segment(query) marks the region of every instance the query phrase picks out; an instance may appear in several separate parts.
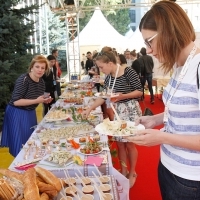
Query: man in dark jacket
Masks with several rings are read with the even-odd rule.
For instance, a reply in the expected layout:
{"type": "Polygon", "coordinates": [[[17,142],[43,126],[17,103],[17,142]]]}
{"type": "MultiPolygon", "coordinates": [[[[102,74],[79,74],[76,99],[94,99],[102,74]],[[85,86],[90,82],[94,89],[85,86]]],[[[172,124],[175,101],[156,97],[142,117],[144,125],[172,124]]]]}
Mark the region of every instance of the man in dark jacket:
{"type": "Polygon", "coordinates": [[[55,97],[56,85],[57,81],[56,83],[57,75],[57,69],[55,65],[56,61],[56,59],[53,55],[49,55],[47,58],[49,62],[50,72],[48,75],[44,74],[43,77],[42,77],[45,83],[45,92],[50,94],[50,96],[54,99],[50,102],[52,103],[44,104],[43,103],[44,108],[43,113],[43,115],[47,115],[46,114],[51,108],[51,106],[54,102],[55,104],[55,97]]]}
{"type": "Polygon", "coordinates": [[[87,74],[91,75],[90,76],[91,79],[93,75],[94,74],[90,74],[89,72],[94,65],[91,52],[87,52],[87,60],[85,65],[86,73],[87,74]]]}
{"type": "Polygon", "coordinates": [[[142,55],[138,60],[140,65],[140,69],[141,68],[143,72],[141,74],[142,78],[143,94],[144,97],[144,86],[147,80],[148,85],[149,93],[150,91],[151,98],[150,100],[151,104],[154,104],[154,97],[152,85],[152,77],[154,76],[152,76],[154,65],[154,63],[152,57],[146,54],[146,48],[142,47],[144,48],[141,48],[140,52],[142,55]]]}

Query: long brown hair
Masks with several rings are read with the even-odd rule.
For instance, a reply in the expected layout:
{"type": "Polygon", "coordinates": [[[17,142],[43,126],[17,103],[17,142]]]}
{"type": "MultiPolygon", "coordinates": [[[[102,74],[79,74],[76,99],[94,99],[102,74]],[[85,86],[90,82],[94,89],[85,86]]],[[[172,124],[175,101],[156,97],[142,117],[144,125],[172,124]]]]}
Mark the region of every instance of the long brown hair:
{"type": "Polygon", "coordinates": [[[187,46],[190,42],[195,40],[195,34],[193,26],[184,10],[180,6],[173,2],[169,1],[160,1],[152,6],[152,7],[143,17],[140,23],[139,28],[141,32],[141,29],[146,29],[158,32],[157,39],[157,50],[164,60],[163,65],[165,72],[169,72],[173,66],[179,56],[182,49],[187,46]]]}

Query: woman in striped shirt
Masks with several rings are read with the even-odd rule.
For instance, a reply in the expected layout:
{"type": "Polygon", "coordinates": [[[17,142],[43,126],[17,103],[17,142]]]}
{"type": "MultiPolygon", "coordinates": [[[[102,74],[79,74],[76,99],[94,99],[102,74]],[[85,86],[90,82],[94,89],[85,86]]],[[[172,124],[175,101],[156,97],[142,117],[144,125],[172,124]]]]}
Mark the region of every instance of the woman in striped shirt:
{"type": "Polygon", "coordinates": [[[10,101],[6,108],[3,125],[2,134],[1,146],[9,147],[9,152],[15,157],[19,152],[22,147],[22,144],[25,144],[31,135],[34,129],[30,129],[37,124],[36,114],[35,110],[39,103],[48,103],[52,101],[51,97],[46,98],[44,95],[45,87],[44,81],[43,81],[42,77],[44,73],[49,73],[49,68],[47,59],[43,56],[39,55],[33,58],[31,62],[27,73],[21,75],[16,81],[13,93],[10,101]]]}
{"type": "MultiPolygon", "coordinates": [[[[114,91],[119,94],[115,101],[117,111],[119,115],[122,120],[130,121],[134,121],[137,117],[141,116],[141,110],[139,104],[137,100],[142,94],[142,87],[139,79],[137,74],[134,70],[129,67],[125,68],[118,65],[116,59],[115,55],[111,52],[103,52],[98,55],[96,59],[96,63],[99,68],[103,73],[107,75],[104,84],[104,89],[110,88],[114,91]]],[[[121,173],[129,178],[130,186],[131,187],[134,185],[137,175],[135,171],[135,168],[137,160],[137,155],[138,155],[136,147],[131,143],[116,137],[118,148],[118,154],[121,165],[121,173]],[[126,167],[128,161],[130,165],[130,169],[129,174],[126,167]]],[[[105,99],[101,98],[97,98],[93,105],[88,108],[84,113],[87,117],[91,111],[105,102],[105,99]]],[[[109,106],[109,102],[107,102],[107,106],[109,106]]]]}
{"type": "Polygon", "coordinates": [[[170,81],[163,94],[163,101],[165,105],[165,111],[157,115],[139,118],[137,123],[142,123],[146,128],[146,130],[138,132],[138,136],[126,139],[140,145],[149,146],[160,145],[161,153],[161,160],[158,169],[158,173],[159,183],[163,200],[200,200],[200,98],[199,81],[200,49],[196,47],[194,42],[195,38],[195,34],[194,29],[185,11],[176,3],[169,1],[160,1],[152,6],[152,8],[145,14],[140,23],[140,29],[147,47],[147,53],[153,55],[162,63],[166,73],[173,68],[173,74],[170,81]],[[164,129],[158,130],[152,129],[153,127],[164,124],[164,129]]]}

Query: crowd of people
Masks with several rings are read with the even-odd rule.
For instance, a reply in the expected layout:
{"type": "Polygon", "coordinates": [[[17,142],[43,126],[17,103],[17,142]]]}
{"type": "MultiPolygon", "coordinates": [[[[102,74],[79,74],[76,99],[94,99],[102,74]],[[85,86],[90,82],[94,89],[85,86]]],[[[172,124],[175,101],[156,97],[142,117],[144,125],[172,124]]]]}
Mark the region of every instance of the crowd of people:
{"type": "MultiPolygon", "coordinates": [[[[138,131],[135,137],[113,138],[118,146],[118,154],[121,165],[121,173],[129,179],[130,187],[134,185],[137,175],[135,170],[138,154],[135,144],[145,146],[151,146],[160,145],[161,156],[158,168],[158,175],[161,194],[163,200],[173,200],[177,199],[186,200],[200,200],[200,103],[199,79],[200,49],[194,44],[195,36],[194,29],[185,11],[178,5],[171,1],[159,1],[153,5],[151,9],[145,14],[141,20],[139,27],[145,43],[146,48],[142,48],[138,54],[134,51],[127,50],[122,54],[118,54],[115,49],[109,47],[105,47],[99,52],[87,52],[87,60],[83,57],[81,64],[87,75],[91,78],[105,74],[105,80],[97,86],[99,90],[105,90],[110,89],[118,94],[117,98],[113,101],[99,97],[87,110],[83,112],[83,116],[87,117],[91,111],[98,106],[102,106],[105,116],[109,116],[110,120],[115,120],[115,116],[109,113],[110,102],[114,104],[118,114],[122,120],[131,121],[145,125],[145,130],[138,131]],[[138,101],[144,98],[144,86],[147,81],[151,98],[150,101],[154,105],[154,96],[152,88],[152,75],[154,66],[152,56],[156,57],[162,64],[163,69],[167,72],[174,70],[170,81],[163,93],[163,101],[165,105],[165,109],[162,113],[152,116],[143,116],[138,101]],[[160,130],[153,128],[159,125],[165,126],[160,130]],[[127,171],[127,162],[131,168],[127,171]]],[[[4,120],[1,145],[8,146],[12,155],[16,156],[20,149],[22,144],[24,144],[32,133],[31,127],[37,124],[35,112],[35,109],[39,103],[44,103],[46,113],[55,99],[54,93],[59,88],[56,81],[59,76],[59,70],[56,64],[56,54],[53,53],[46,58],[43,56],[35,56],[31,62],[27,73],[20,76],[16,82],[12,97],[6,109],[4,120]]]]}
{"type": "MultiPolygon", "coordinates": [[[[118,64],[122,67],[126,68],[127,67],[134,69],[134,70],[137,74],[138,75],[142,85],[143,90],[143,94],[141,98],[143,101],[144,97],[144,91],[146,83],[147,83],[148,89],[150,93],[151,98],[150,99],[150,103],[154,105],[154,95],[152,83],[153,77],[154,62],[153,61],[152,56],[146,54],[146,48],[142,47],[140,51],[141,52],[136,53],[136,50],[130,51],[128,49],[122,54],[118,53],[115,48],[108,47],[104,47],[99,53],[100,53],[104,51],[104,48],[106,51],[110,51],[115,55],[117,63],[118,64]]],[[[90,80],[94,76],[100,76],[100,71],[97,66],[95,62],[95,57],[99,54],[96,50],[93,52],[88,51],[85,57],[85,53],[84,55],[83,53],[81,63],[83,71],[89,76],[90,80]]],[[[99,87],[98,90],[99,92],[99,87]]]]}

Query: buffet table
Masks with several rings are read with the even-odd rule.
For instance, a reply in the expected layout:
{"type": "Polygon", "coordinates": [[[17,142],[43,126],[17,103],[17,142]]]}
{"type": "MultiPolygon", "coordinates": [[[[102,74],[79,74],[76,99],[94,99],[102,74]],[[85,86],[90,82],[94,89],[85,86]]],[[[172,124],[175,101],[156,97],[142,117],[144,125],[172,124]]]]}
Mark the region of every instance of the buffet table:
{"type": "MultiPolygon", "coordinates": [[[[37,161],[36,165],[46,169],[50,171],[58,177],[61,178],[65,178],[66,176],[65,171],[67,170],[71,178],[72,177],[76,177],[76,174],[82,175],[86,177],[94,176],[94,172],[97,176],[99,172],[103,175],[109,175],[112,186],[113,199],[116,200],[120,199],[125,200],[129,200],[129,180],[120,173],[114,168],[112,164],[112,160],[108,144],[108,138],[104,135],[100,135],[100,141],[103,145],[101,152],[95,154],[89,155],[81,153],[79,149],[74,149],[67,145],[67,139],[63,138],[59,140],[58,144],[54,144],[53,140],[45,145],[39,136],[44,131],[50,129],[54,130],[59,129],[63,127],[68,127],[77,125],[77,123],[70,121],[65,120],[61,121],[51,122],[45,120],[45,117],[41,122],[35,129],[33,133],[27,142],[23,147],[20,152],[14,160],[10,166],[9,169],[14,171],[23,172],[15,167],[26,162],[37,161]],[[83,161],[83,165],[79,165],[72,160],[70,160],[63,165],[59,165],[55,163],[50,162],[48,159],[52,152],[56,152],[67,151],[74,155],[78,155],[83,161]],[[99,166],[96,164],[96,160],[101,159],[102,161],[99,166]],[[85,163],[89,160],[89,164],[85,163]]],[[[97,134],[93,128],[90,130],[82,130],[78,132],[83,138],[83,135],[87,137],[93,137],[97,134]]],[[[58,100],[52,108],[53,109],[57,108],[61,106],[65,109],[66,104],[64,104],[63,100],[58,100]]],[[[100,108],[98,108],[94,111],[97,113],[99,121],[98,123],[103,120],[102,115],[100,108]]],[[[84,97],[84,103],[86,106],[89,102],[91,97],[84,97]]],[[[73,140],[78,144],[80,137],[74,137],[73,140]]],[[[60,195],[56,199],[60,200],[60,195]]],[[[69,105],[72,106],[72,104],[69,105]]]]}

